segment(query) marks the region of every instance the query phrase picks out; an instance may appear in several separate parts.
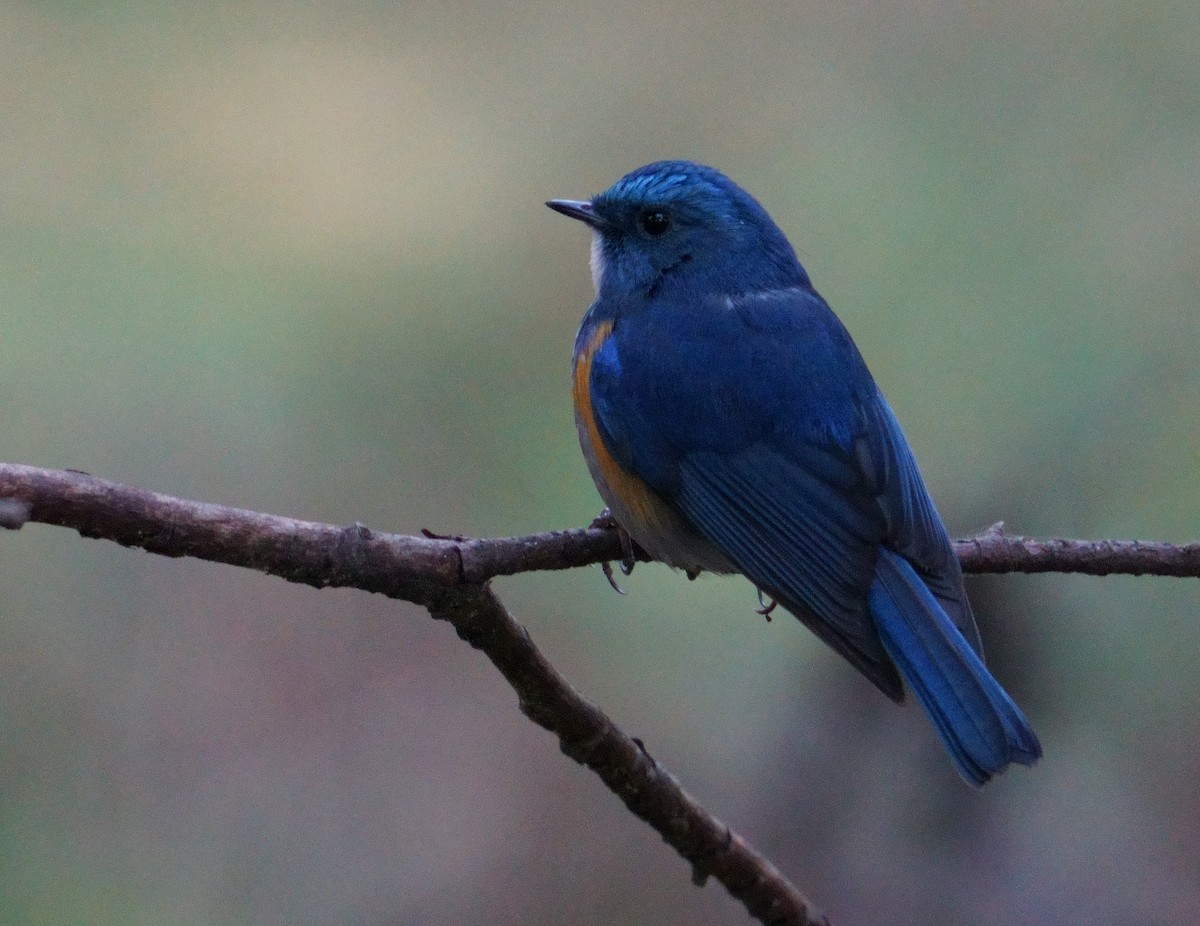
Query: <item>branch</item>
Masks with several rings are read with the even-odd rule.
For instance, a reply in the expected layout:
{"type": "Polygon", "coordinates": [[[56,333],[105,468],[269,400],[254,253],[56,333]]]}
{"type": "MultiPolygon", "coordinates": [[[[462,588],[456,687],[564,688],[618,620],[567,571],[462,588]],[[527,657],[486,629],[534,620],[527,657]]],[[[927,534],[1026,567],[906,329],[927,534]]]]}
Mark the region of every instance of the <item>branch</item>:
{"type": "MultiPolygon", "coordinates": [[[[484,652],[516,691],[523,713],[558,736],[563,752],[595,771],[608,787],[692,864],[697,884],[714,875],[761,922],[789,926],[813,926],[826,920],[773,865],[694,801],[637,741],[621,731],[602,711],[580,696],[548,662],[486,584],[493,577],[537,570],[571,568],[619,559],[623,554],[615,529],[592,527],[510,538],[480,539],[406,536],[374,532],[359,523],[342,527],[180,499],[102,480],[77,471],[58,471],[0,463],[0,527],[18,529],[29,520],[71,528],[86,537],[101,538],[167,556],[188,556],[248,568],[316,587],[352,587],[423,605],[435,618],[450,621],[462,639],[484,652]]],[[[999,526],[955,545],[966,572],[1067,572],[1200,577],[1200,542],[1183,545],[1138,541],[1036,540],[1006,535],[999,526]]]]}
{"type": "Polygon", "coordinates": [[[1119,540],[1088,541],[1062,538],[1037,539],[1006,535],[1000,523],[979,536],[955,541],[955,549],[966,573],[1042,573],[1046,572],[1077,573],[1098,576],[1121,574],[1175,577],[1200,577],[1200,541],[1177,545],[1159,541],[1119,540]]]}
{"type": "Polygon", "coordinates": [[[429,608],[433,618],[451,621],[460,637],[485,653],[518,693],[521,711],[535,722],[558,735],[563,753],[594,771],[633,813],[651,825],[693,868],[693,880],[698,886],[714,875],[754,918],[778,926],[830,926],[824,916],[763,856],[702,807],[647,751],[642,743],[623,732],[601,710],[577,693],[534,645],[524,627],[511,616],[488,586],[468,586],[436,595],[429,608]]]}
{"type": "MultiPolygon", "coordinates": [[[[495,577],[544,570],[567,569],[621,559],[623,554],[616,531],[606,527],[576,528],[517,537],[476,539],[462,537],[412,536],[374,532],[358,523],[343,527],[181,499],[103,480],[75,470],[54,470],[0,463],[0,526],[16,529],[29,520],[71,528],[86,537],[102,538],[170,557],[188,556],[248,568],[316,587],[352,587],[426,605],[433,589],[482,584],[495,577]]],[[[980,535],[954,542],[965,573],[1058,572],[1200,577],[1200,542],[1177,545],[1155,541],[1032,539],[1004,533],[999,524],[980,535]]]]}
{"type": "Polygon", "coordinates": [[[493,542],[377,534],[359,524],[339,527],[180,499],[102,480],[84,473],[0,464],[0,526],[16,530],[29,520],[72,528],[83,536],[100,538],[168,556],[188,556],[249,568],[317,587],[342,586],[377,592],[427,607],[433,617],[450,622],[460,637],[485,654],[517,692],[522,712],[558,736],[563,753],[592,769],[629,809],[652,826],[692,867],[697,885],[713,875],[759,921],[777,926],[829,926],[824,916],[764,857],[696,802],[638,741],[621,731],[601,710],[579,695],[535,647],[524,627],[511,616],[485,582],[494,575],[545,568],[564,568],[598,562],[620,550],[614,530],[575,530],[493,542]]]}
{"type": "MultiPolygon", "coordinates": [[[[1200,541],[1181,544],[1140,540],[1086,540],[1062,538],[1038,539],[1006,534],[1000,522],[977,536],[955,540],[953,545],[965,573],[985,574],[1059,572],[1100,576],[1124,574],[1137,576],[1200,577],[1200,541]]],[[[508,538],[472,539],[456,538],[463,561],[465,580],[477,581],[531,571],[569,568],[619,560],[624,555],[615,531],[611,528],[591,527],[508,538]]],[[[639,561],[650,560],[639,550],[639,561]]]]}

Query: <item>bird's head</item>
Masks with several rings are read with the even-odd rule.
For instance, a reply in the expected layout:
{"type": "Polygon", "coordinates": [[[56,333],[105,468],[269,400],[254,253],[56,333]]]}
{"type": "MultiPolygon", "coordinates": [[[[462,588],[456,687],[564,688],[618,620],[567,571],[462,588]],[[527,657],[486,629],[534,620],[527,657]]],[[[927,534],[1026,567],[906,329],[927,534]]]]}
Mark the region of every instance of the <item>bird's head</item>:
{"type": "Polygon", "coordinates": [[[620,298],[673,294],[734,295],[745,292],[810,285],[807,277],[787,239],[756,200],[717,170],[686,161],[661,161],[636,169],[590,201],[550,200],[548,207],[584,222],[593,230],[592,271],[598,294],[620,298]]]}

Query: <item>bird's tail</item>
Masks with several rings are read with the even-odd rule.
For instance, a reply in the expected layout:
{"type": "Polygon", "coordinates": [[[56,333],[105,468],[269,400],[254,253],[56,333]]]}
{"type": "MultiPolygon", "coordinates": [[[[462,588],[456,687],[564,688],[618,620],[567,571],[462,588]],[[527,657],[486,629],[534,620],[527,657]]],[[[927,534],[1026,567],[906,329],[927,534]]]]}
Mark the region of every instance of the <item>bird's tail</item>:
{"type": "Polygon", "coordinates": [[[883,548],[869,595],[870,607],[884,647],[926,711],[961,775],[969,782],[979,786],[1014,762],[1031,766],[1042,754],[1041,746],[1024,715],[989,672],[979,655],[973,650],[906,559],[883,548]]]}

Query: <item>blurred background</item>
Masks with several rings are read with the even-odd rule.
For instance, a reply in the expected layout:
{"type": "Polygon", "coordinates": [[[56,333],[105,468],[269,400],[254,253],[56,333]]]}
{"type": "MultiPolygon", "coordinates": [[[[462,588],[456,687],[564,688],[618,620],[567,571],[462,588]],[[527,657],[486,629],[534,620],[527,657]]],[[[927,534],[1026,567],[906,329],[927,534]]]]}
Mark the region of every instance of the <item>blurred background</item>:
{"type": "MultiPolygon", "coordinates": [[[[719,166],[765,202],[856,339],[901,418],[952,532],[963,536],[1000,520],[1020,534],[1184,540],[1196,537],[1200,342],[1200,7],[1194,1],[1010,3],[350,3],[2,3],[0,21],[0,460],[69,468],[185,497],[382,530],[501,535],[585,524],[601,507],[576,447],[567,383],[572,335],[591,297],[587,231],[543,208],[546,197],[587,197],[647,160],[684,156],[719,166]]],[[[693,887],[686,864],[518,711],[515,696],[483,658],[419,610],[358,592],[319,591],[205,562],[165,560],[34,524],[0,540],[0,919],[3,923],[428,924],[743,924],[746,913],[717,886],[693,887]]],[[[1200,624],[1195,580],[1047,576],[969,580],[994,670],[1035,722],[1047,756],[974,792],[958,780],[919,708],[896,709],[789,617],[763,622],[749,584],[640,567],[615,596],[596,569],[504,579],[496,586],[553,662],[718,815],[770,857],[838,923],[1195,923],[1200,915],[1200,624]]]]}

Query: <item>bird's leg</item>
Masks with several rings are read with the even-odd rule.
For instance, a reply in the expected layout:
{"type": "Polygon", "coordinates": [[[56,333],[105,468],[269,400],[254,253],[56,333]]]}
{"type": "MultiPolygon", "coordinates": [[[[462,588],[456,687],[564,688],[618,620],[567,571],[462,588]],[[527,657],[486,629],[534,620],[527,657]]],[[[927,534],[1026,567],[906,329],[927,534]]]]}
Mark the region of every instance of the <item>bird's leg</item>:
{"type": "Polygon", "coordinates": [[[768,622],[772,621],[772,612],[778,607],[778,601],[772,597],[768,602],[764,601],[764,595],[762,589],[756,588],[757,597],[760,607],[754,612],[764,617],[768,622]]]}
{"type": "MultiPolygon", "coordinates": [[[[619,562],[622,574],[626,576],[631,574],[636,564],[636,552],[632,539],[628,533],[619,523],[612,514],[610,509],[606,508],[591,522],[590,528],[616,529],[622,552],[622,557],[619,562]]],[[[601,563],[602,572],[611,586],[620,594],[624,595],[625,591],[619,586],[615,579],[611,562],[601,563]]]]}
{"type": "Polygon", "coordinates": [[[623,555],[620,561],[620,567],[624,576],[630,576],[636,564],[636,555],[633,541],[630,535],[622,526],[618,524],[617,529],[623,555]]]}

